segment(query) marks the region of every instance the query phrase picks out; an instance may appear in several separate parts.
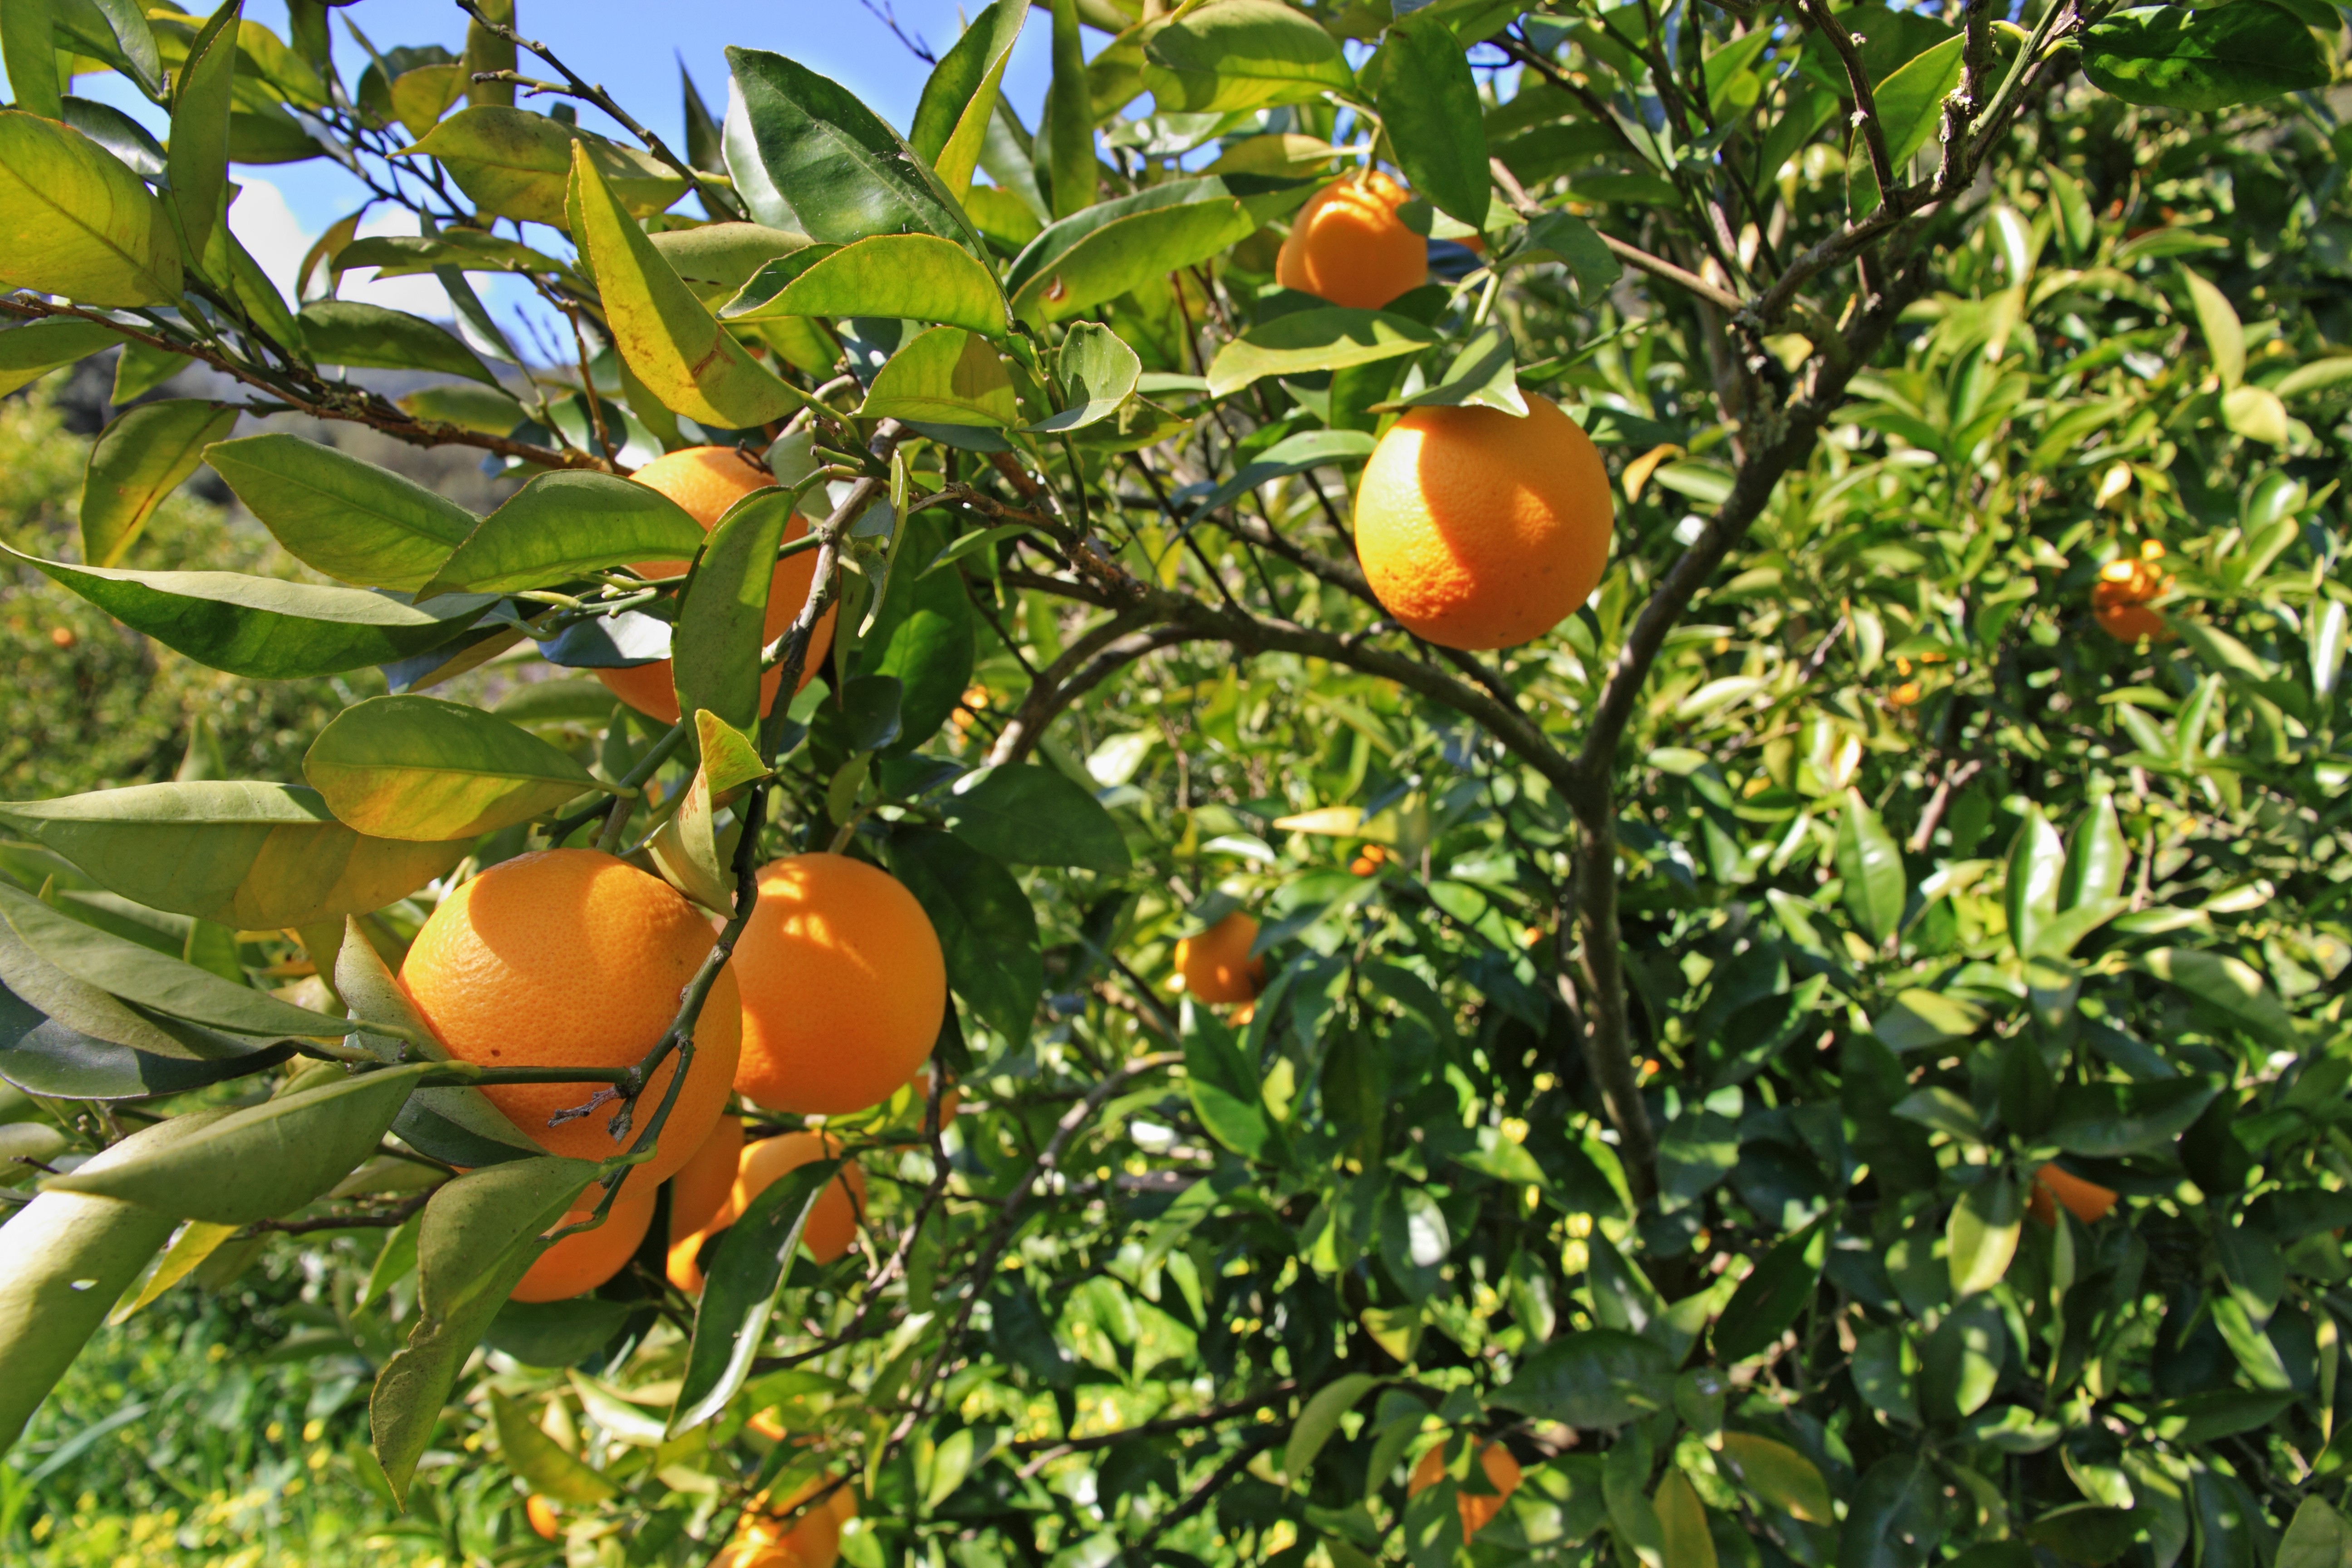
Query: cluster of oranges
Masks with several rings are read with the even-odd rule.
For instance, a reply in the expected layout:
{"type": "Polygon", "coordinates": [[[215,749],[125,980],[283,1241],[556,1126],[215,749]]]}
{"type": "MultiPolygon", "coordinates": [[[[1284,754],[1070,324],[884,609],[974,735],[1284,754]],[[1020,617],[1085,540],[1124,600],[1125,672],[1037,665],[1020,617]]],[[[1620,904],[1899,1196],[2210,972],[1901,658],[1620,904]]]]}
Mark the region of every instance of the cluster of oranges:
{"type": "MultiPolygon", "coordinates": [[[[1391,617],[1426,641],[1465,651],[1511,647],[1541,636],[1585,604],[1603,574],[1613,528],[1613,503],[1603,462],[1586,433],[1547,398],[1526,395],[1527,416],[1480,406],[1425,406],[1409,409],[1375,446],[1358,490],[1354,517],[1355,543],[1368,585],[1391,617]]],[[[1422,283],[1426,274],[1426,243],[1397,216],[1408,193],[1377,171],[1342,178],[1321,190],[1301,208],[1279,253],[1276,279],[1283,285],[1352,309],[1379,309],[1422,283]]]]}
{"type": "Polygon", "coordinates": [[[2122,641],[2135,643],[2143,637],[2160,641],[2172,635],[2162,616],[2148,605],[2172,590],[2175,580],[2159,566],[2167,552],[2161,542],[2143,541],[2137,556],[2121,556],[2104,564],[2091,594],[2095,617],[2103,629],[2122,641]]]}

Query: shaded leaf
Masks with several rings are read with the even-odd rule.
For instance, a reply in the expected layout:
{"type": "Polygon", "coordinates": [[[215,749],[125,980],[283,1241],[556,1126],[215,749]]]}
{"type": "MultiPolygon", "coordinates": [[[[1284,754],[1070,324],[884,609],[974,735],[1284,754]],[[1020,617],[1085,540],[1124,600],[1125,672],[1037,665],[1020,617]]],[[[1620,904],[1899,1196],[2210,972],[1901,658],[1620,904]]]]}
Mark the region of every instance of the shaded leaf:
{"type": "Polygon", "coordinates": [[[425,595],[458,591],[499,593],[553,585],[594,571],[634,563],[689,559],[703,547],[704,531],[680,506],[650,487],[593,471],[562,471],[538,475],[471,530],[421,591],[425,595]]]}
{"type": "Polygon", "coordinates": [[[760,1193],[721,1237],[697,1310],[682,1379],[667,1429],[673,1437],[709,1420],[731,1401],[746,1382],[772,1313],[777,1292],[797,1250],[808,1216],[844,1162],[822,1159],[793,1168],[760,1193]]]}
{"type": "Polygon", "coordinates": [[[1413,353],[1439,341],[1434,331],[1410,318],[1385,312],[1329,306],[1295,311],[1254,327],[1220,349],[1209,370],[1209,392],[1213,398],[1228,396],[1261,378],[1344,368],[1413,353]]]}
{"type": "Polygon", "coordinates": [[[299,320],[303,341],[311,354],[321,363],[357,368],[365,367],[439,372],[496,385],[498,377],[458,337],[424,318],[363,301],[329,299],[304,304],[299,320]]]}
{"type": "Polygon", "coordinates": [[[566,195],[576,143],[597,169],[606,185],[633,218],[661,213],[687,191],[687,182],[650,154],[624,147],[543,115],[508,107],[475,105],[442,121],[406,151],[411,155],[435,157],[475,204],[501,216],[567,228],[566,195]]]}
{"type": "Polygon", "coordinates": [[[1132,861],[1116,823],[1095,797],[1053,767],[1009,765],[982,769],[965,775],[940,802],[950,830],[984,853],[1013,864],[1070,867],[1113,875],[1128,871],[1132,861]]]}
{"type": "Polygon", "coordinates": [[[893,834],[887,857],[889,869],[919,900],[941,941],[950,986],[974,1013],[1007,1039],[1024,1040],[1045,984],[1034,913],[1017,882],[1002,864],[949,834],[928,829],[901,829],[893,834]]]}
{"type": "Polygon", "coordinates": [[[2333,78],[2327,56],[2309,28],[2291,9],[2263,0],[2246,5],[2204,8],[2165,5],[2142,6],[2110,13],[2084,31],[2082,69],[2092,83],[2130,103],[2210,112],[2293,91],[2325,88],[2333,78]]]}
{"type": "Polygon", "coordinates": [[[94,443],[84,479],[79,513],[84,560],[100,566],[114,565],[133,543],[162,500],[194,470],[208,446],[228,434],[238,418],[235,407],[201,400],[167,400],[130,408],[111,422],[94,443]]]}
{"type": "Polygon", "coordinates": [[[284,433],[270,433],[215,443],[203,456],[288,552],[321,573],[361,585],[415,590],[424,585],[478,526],[473,514],[411,479],[317,442],[284,433]]]}
{"type": "Polygon", "coordinates": [[[1154,33],[1146,44],[1142,80],[1164,113],[1223,112],[1311,99],[1325,90],[1347,91],[1354,86],[1354,77],[1333,37],[1307,16],[1272,0],[1224,0],[1223,4],[1192,10],[1154,33]]]}

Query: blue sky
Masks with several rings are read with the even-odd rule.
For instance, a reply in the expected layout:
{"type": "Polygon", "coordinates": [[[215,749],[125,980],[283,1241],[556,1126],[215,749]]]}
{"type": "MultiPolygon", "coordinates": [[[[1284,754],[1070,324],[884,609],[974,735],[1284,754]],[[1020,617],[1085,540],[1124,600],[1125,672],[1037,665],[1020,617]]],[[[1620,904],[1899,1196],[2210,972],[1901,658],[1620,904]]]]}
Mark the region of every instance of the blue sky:
{"type": "MultiPolygon", "coordinates": [[[[784,52],[841,82],[902,131],[912,118],[928,70],[858,0],[519,0],[519,30],[552,47],[580,76],[608,89],[629,111],[676,146],[683,146],[678,68],[681,58],[713,110],[724,111],[727,74],[723,49],[734,43],[784,52]]],[[[244,242],[289,290],[299,258],[320,232],[357,207],[366,193],[331,161],[320,157],[302,163],[238,168],[232,174],[245,188],[231,221],[244,242]]],[[[467,18],[450,0],[363,0],[333,12],[336,59],[348,86],[367,62],[341,23],[354,20],[378,48],[433,42],[461,48],[467,18]]],[[[1033,125],[1051,72],[1047,17],[1034,11],[1007,73],[1005,91],[1033,125]]],[[[891,0],[900,26],[941,54],[961,30],[963,10],[952,0],[891,0]]],[[[437,285],[425,278],[375,284],[354,273],[342,292],[426,314],[449,314],[437,285]]],[[[112,103],[163,133],[163,115],[119,78],[79,78],[76,91],[112,103]]],[[[284,0],[248,0],[245,14],[285,36],[284,0]]],[[[490,302],[502,315],[528,292],[505,283],[490,291],[490,302]]],[[[413,232],[388,219],[370,222],[362,234],[413,232]]],[[[583,108],[583,125],[616,132],[601,115],[583,108]]],[[[525,73],[554,75],[526,57],[525,73]]],[[[1089,34],[1089,53],[1104,40],[1089,34]]]]}

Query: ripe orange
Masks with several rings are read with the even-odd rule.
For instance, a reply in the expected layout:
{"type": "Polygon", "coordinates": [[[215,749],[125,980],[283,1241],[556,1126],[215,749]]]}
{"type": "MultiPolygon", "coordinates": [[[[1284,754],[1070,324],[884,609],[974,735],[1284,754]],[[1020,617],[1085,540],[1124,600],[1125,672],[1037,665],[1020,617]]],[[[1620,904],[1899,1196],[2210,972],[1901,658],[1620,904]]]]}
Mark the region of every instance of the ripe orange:
{"type": "Polygon", "coordinates": [[[759,1501],[742,1516],[732,1542],[713,1563],[713,1568],[832,1568],[838,1557],[841,1530],[857,1512],[854,1486],[845,1483],[835,1487],[822,1502],[811,1507],[796,1520],[788,1518],[793,1510],[820,1489],[832,1484],[832,1478],[819,1478],[805,1484],[771,1511],[759,1501]]]}
{"type": "Polygon", "coordinates": [[[743,1043],[733,1088],[764,1108],[793,1113],[838,1115],[870,1108],[896,1092],[931,1052],[943,1020],[947,991],[942,949],[926,911],[901,883],[870,864],[829,853],[810,853],[775,861],[758,873],[759,901],[737,946],[732,965],[740,987],[743,1043]]]}
{"type": "Polygon", "coordinates": [[[2054,1224],[2055,1205],[2062,1205],[2086,1225],[2096,1223],[2112,1210],[2119,1195],[2113,1190],[2072,1174],[2054,1163],[2046,1163],[2036,1173],[2028,1212],[2044,1225],[2054,1224]]]}
{"type": "MultiPolygon", "coordinates": [[[[638,468],[631,477],[675,501],[707,531],[742,496],[774,484],[772,477],[732,447],[701,447],[670,453],[638,468]]],[[[674,724],[679,717],[668,659],[632,668],[595,671],[597,678],[625,703],[648,716],[674,724]]],[[[815,556],[812,551],[791,557],[775,565],[763,626],[763,638],[772,642],[788,628],[802,608],[814,578],[815,556]]],[[[798,686],[806,686],[830,646],[835,612],[829,608],[814,629],[798,686]]],[[[667,577],[684,574],[687,562],[637,563],[633,569],[645,577],[667,577]]],[[[769,671],[760,695],[762,712],[772,702],[781,680],[781,670],[769,671]]],[[[785,542],[800,538],[809,531],[806,520],[796,514],[786,524],[785,542]]]]}
{"type": "Polygon", "coordinates": [[[1200,1002],[1214,1005],[1249,1002],[1255,998],[1265,979],[1265,961],[1248,956],[1258,933],[1258,922],[1245,912],[1234,911],[1202,933],[1179,940],[1174,952],[1175,963],[1183,976],[1185,993],[1200,1002]]]}
{"type": "MultiPolygon", "coordinates": [[[[609,855],[591,849],[559,849],[525,855],[494,867],[449,892],[424,926],[402,966],[401,980],[418,1010],[454,1058],[488,1067],[627,1067],[660,1040],[677,1010],[681,993],[714,944],[707,920],[669,885],[609,855]]],[[[740,1003],[732,973],[719,972],[696,1028],[694,1061],[652,1161],[630,1173],[623,1192],[646,1194],[685,1163],[709,1134],[728,1098],[740,1041],[740,1003]]],[[[592,1161],[611,1157],[628,1146],[608,1132],[609,1109],[551,1127],[550,1117],[587,1099],[597,1086],[584,1082],[489,1086],[482,1090],[528,1137],[552,1152],[592,1161]]],[[[645,1126],[677,1068],[675,1054],[657,1068],[639,1102],[635,1127],[645,1126]]]]}
{"type": "Polygon", "coordinates": [[[1376,843],[1364,844],[1349,868],[1354,876],[1366,877],[1375,875],[1389,858],[1385,846],[1376,843]]]}
{"type": "MultiPolygon", "coordinates": [[[[1465,1542],[1500,1512],[1521,1481],[1521,1467],[1504,1444],[1491,1441],[1479,1449],[1479,1462],[1496,1495],[1475,1495],[1465,1490],[1457,1490],[1456,1500],[1465,1542]]],[[[1425,1452],[1408,1478],[1408,1496],[1416,1495],[1439,1482],[1445,1470],[1445,1445],[1441,1445],[1425,1452]]]]}
{"type": "Polygon", "coordinates": [[[2120,557],[2105,564],[2091,594],[2095,619],[2104,630],[2120,640],[2134,644],[2142,637],[2162,641],[2173,635],[2159,613],[2145,606],[2171,589],[2175,581],[2156,564],[2165,557],[2165,548],[2158,541],[2143,542],[2138,558],[2120,557]]]}
{"type": "MultiPolygon", "coordinates": [[[[698,1294],[704,1282],[698,1258],[704,1242],[740,1219],[755,1197],[792,1170],[816,1160],[833,1158],[842,1151],[839,1141],[816,1132],[793,1132],[747,1144],[740,1153],[736,1178],[723,1204],[696,1233],[672,1244],[666,1269],[672,1283],[689,1295],[698,1294]]],[[[803,1244],[815,1262],[827,1265],[843,1256],[855,1239],[857,1223],[866,1205],[866,1188],[861,1168],[850,1162],[820,1195],[803,1230],[803,1244]]]]}
{"type": "Polygon", "coordinates": [[[542,1539],[552,1542],[558,1539],[562,1532],[557,1512],[553,1504],[544,1496],[534,1493],[526,1499],[526,1517],[531,1530],[542,1539]]]}
{"type": "MultiPolygon", "coordinates": [[[[564,1237],[545,1250],[514,1289],[511,1300],[530,1303],[564,1300],[592,1290],[617,1274],[635,1252],[649,1227],[656,1201],[650,1189],[633,1196],[625,1190],[617,1196],[602,1226],[564,1237]]],[[[580,1223],[590,1217],[602,1196],[601,1188],[592,1185],[557,1228],[580,1223]]]]}
{"type": "Polygon", "coordinates": [[[742,1121],[739,1117],[721,1115],[708,1136],[673,1178],[669,1219],[669,1236],[673,1241],[702,1228],[725,1203],[735,1178],[745,1135],[742,1121]]]}
{"type": "Polygon", "coordinates": [[[1549,400],[1530,395],[1527,418],[1480,407],[1425,407],[1410,410],[1382,437],[1368,462],[1355,504],[1356,545],[1367,580],[1380,604],[1405,627],[1430,642],[1463,650],[1510,647],[1546,633],[1587,601],[1604,571],[1613,526],[1613,503],[1602,462],[1590,437],[1549,400]]]}
{"type": "Polygon", "coordinates": [[[1336,304],[1360,309],[1378,309],[1421,284],[1427,275],[1427,241],[1399,220],[1396,211],[1409,195],[1385,174],[1345,176],[1318,192],[1299,209],[1276,259],[1276,277],[1281,286],[1312,294],[1336,304]]]}

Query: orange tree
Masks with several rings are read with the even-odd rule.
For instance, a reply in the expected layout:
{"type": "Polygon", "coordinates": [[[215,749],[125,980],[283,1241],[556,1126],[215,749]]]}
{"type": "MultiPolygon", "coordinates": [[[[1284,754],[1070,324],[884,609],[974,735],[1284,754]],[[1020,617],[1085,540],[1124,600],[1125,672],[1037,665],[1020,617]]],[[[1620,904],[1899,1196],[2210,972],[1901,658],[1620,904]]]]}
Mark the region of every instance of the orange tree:
{"type": "Polygon", "coordinates": [[[458,1555],[635,1562],[1582,1561],[1921,1565],[2342,1560],[2337,1423],[2346,1184],[2341,672],[2345,210],[2330,109],[2339,19],[2304,0],[2194,7],[1777,5],[1051,5],[1054,83],[1033,127],[997,88],[1026,10],[999,0],[935,64],[908,135],[784,54],[737,48],[723,116],[688,89],[673,145],[486,4],[451,51],[331,47],[327,7],[296,4],[288,38],[238,16],[9,4],[1,35],[19,103],[0,116],[0,365],[20,382],[119,344],[126,376],[195,359],[243,390],[130,407],[92,447],[76,551],[16,562],[190,659],[248,679],[382,680],[319,730],[297,782],[194,779],[10,805],[0,925],[15,1215],[0,1231],[0,1425],[64,1485],[101,1413],[42,1402],[102,1323],[299,1267],[311,1316],[373,1375],[366,1410],[328,1400],[351,1478],[458,1555]],[[224,224],[233,162],[336,157],[420,233],[320,241],[287,300],[224,224]],[[207,462],[311,578],[139,567],[155,502],[207,462]],[[592,868],[673,933],[616,958],[611,931],[509,948],[467,910],[555,865],[592,868]],[[525,482],[487,518],[325,447],[236,424],[288,409],[482,455],[525,482]],[[467,279],[525,279],[578,363],[528,360],[467,279]],[[457,330],[335,295],[357,266],[440,279],[457,330]],[[722,1110],[682,1090],[740,1048],[728,994],[757,994],[764,1078],[722,1110]],[[624,477],[664,451],[767,479],[688,499],[624,477]],[[66,88],[115,69],[170,114],[165,143],[66,88]],[[835,900],[776,859],[819,853],[897,886],[835,900]],[[469,920],[482,967],[404,985],[404,965],[469,920]],[[395,404],[327,367],[435,372],[395,404]],[[505,1023],[445,1037],[423,989],[505,1023]],[[680,988],[667,1023],[628,1024],[650,984],[680,988]],[[677,1180],[614,1207],[644,1163],[677,1180]]]}

